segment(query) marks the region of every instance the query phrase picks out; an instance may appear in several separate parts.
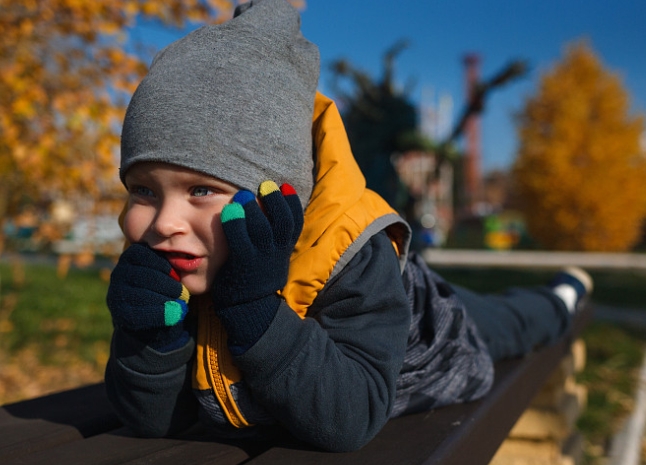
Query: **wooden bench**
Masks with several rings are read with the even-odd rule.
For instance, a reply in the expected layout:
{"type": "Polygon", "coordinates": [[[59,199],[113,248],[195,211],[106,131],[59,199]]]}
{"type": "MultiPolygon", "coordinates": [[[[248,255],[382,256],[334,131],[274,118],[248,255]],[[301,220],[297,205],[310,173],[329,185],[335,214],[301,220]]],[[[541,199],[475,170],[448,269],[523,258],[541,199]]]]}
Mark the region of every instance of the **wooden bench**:
{"type": "Polygon", "coordinates": [[[591,316],[592,309],[588,307],[576,317],[571,331],[554,344],[522,358],[497,364],[495,385],[484,399],[475,402],[447,407],[390,420],[376,438],[359,451],[350,453],[330,453],[318,451],[287,437],[279,437],[270,443],[218,441],[199,433],[172,439],[143,439],[132,437],[111,412],[102,383],[4,406],[0,410],[0,464],[140,464],[147,463],[176,465],[181,463],[231,465],[244,463],[257,465],[278,464],[416,464],[469,465],[488,464],[514,424],[552,372],[569,351],[570,346],[591,316]]]}

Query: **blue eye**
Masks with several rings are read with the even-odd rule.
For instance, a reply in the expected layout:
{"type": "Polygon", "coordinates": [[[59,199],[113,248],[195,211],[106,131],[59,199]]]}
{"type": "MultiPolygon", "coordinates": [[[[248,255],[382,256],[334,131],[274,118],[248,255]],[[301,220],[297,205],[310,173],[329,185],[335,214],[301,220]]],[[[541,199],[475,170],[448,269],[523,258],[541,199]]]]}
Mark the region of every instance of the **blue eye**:
{"type": "Polygon", "coordinates": [[[200,187],[195,187],[193,190],[192,195],[198,197],[206,196],[214,193],[214,190],[210,188],[202,186],[198,186],[200,187]]]}
{"type": "Polygon", "coordinates": [[[135,186],[132,188],[132,192],[137,195],[142,196],[149,196],[154,197],[154,194],[152,190],[144,186],[135,186]]]}

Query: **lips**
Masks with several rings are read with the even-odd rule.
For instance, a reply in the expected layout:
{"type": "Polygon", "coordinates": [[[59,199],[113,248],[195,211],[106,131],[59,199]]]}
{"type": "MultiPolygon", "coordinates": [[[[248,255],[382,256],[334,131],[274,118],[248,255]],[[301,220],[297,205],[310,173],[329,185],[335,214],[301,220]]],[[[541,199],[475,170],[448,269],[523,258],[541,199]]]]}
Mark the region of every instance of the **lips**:
{"type": "Polygon", "coordinates": [[[166,256],[171,265],[177,272],[182,273],[187,273],[195,271],[200,265],[203,259],[190,254],[173,252],[167,252],[166,256]]]}

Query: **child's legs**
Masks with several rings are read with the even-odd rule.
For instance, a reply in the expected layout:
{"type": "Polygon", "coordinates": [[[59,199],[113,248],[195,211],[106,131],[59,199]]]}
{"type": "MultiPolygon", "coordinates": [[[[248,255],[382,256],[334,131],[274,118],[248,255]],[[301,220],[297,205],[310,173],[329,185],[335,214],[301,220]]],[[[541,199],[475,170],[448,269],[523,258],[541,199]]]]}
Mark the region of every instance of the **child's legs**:
{"type": "Polygon", "coordinates": [[[479,294],[462,287],[451,285],[465,305],[467,312],[475,322],[481,336],[487,345],[494,361],[523,355],[537,346],[552,343],[568,328],[571,317],[563,302],[548,287],[524,288],[511,288],[506,293],[498,295],[490,294],[479,294]]]}

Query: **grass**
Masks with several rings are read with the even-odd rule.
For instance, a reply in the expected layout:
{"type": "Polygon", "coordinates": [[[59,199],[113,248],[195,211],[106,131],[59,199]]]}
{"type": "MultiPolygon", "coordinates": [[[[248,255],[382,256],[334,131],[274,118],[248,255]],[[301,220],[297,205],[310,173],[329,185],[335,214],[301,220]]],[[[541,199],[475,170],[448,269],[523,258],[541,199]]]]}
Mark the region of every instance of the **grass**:
{"type": "MultiPolygon", "coordinates": [[[[15,261],[0,263],[0,404],[101,380],[108,355],[112,321],[104,301],[108,285],[104,271],[91,269],[84,270],[72,269],[65,279],[57,278],[55,266],[15,261]]],[[[578,380],[588,387],[588,407],[580,418],[578,426],[586,439],[587,463],[591,464],[603,454],[610,439],[631,409],[637,373],[642,359],[646,334],[638,328],[624,328],[606,323],[596,322],[588,327],[583,336],[587,347],[587,365],[578,380]]],[[[510,286],[536,285],[547,282],[553,273],[540,271],[437,268],[438,272],[450,281],[480,291],[496,292],[510,286]]],[[[644,275],[636,272],[593,272],[595,283],[594,301],[625,307],[646,308],[642,295],[644,275]]]]}
{"type": "Polygon", "coordinates": [[[109,340],[111,333],[111,319],[104,301],[108,282],[101,278],[101,271],[72,269],[66,278],[58,278],[55,266],[42,264],[28,264],[17,259],[0,265],[0,380],[0,404],[77,385],[100,380],[109,352],[109,340]]]}
{"type": "Polygon", "coordinates": [[[585,438],[586,463],[597,464],[600,458],[607,454],[611,439],[621,427],[632,410],[638,374],[644,355],[644,344],[646,333],[643,329],[634,329],[606,324],[596,323],[589,326],[584,334],[587,350],[587,363],[583,372],[579,374],[578,381],[589,389],[587,407],[578,420],[577,426],[585,438]]]}

